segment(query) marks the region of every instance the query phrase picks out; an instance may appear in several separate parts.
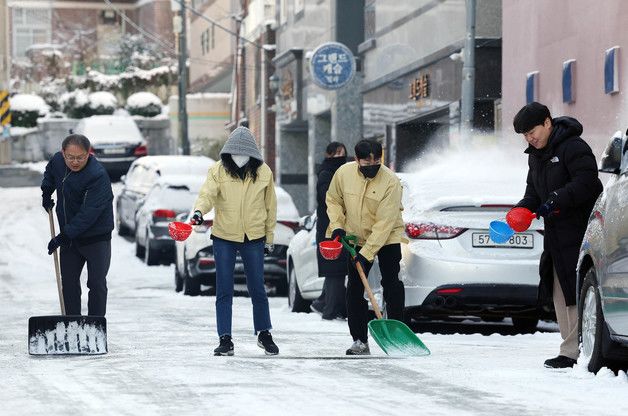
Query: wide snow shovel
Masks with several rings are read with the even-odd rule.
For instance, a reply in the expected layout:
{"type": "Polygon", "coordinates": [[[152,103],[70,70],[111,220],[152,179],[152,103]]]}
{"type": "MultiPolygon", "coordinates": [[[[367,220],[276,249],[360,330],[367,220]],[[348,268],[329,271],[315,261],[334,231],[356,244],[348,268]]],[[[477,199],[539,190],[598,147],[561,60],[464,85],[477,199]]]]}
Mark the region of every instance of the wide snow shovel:
{"type": "MultiPolygon", "coordinates": [[[[387,355],[398,356],[422,356],[429,355],[430,351],[425,345],[407,325],[400,321],[389,319],[383,319],[377,302],[369,285],[368,280],[360,263],[355,262],[356,267],[374,310],[377,319],[371,320],[368,324],[369,332],[378,345],[387,355]]],[[[341,238],[342,245],[349,251],[351,258],[355,261],[356,251],[348,242],[345,238],[341,238]]]]}
{"type": "MultiPolygon", "coordinates": [[[[61,315],[43,316],[30,317],[29,321],[28,336],[29,355],[90,355],[107,354],[106,321],[105,317],[97,316],[65,315],[65,311],[59,266],[57,249],[53,254],[57,285],[61,311],[61,315]]],[[[55,235],[54,221],[51,210],[48,210],[52,239],[55,235]]]]}

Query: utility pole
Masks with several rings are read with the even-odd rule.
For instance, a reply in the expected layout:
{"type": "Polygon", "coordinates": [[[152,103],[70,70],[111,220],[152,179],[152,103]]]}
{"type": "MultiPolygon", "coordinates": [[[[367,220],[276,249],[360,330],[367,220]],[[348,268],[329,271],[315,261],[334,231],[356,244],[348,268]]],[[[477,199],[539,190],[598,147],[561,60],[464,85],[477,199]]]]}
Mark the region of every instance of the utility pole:
{"type": "Polygon", "coordinates": [[[187,16],[185,4],[185,0],[178,0],[179,6],[179,14],[180,24],[175,24],[175,33],[179,28],[179,72],[178,94],[179,104],[178,114],[179,126],[179,136],[181,141],[182,151],[184,155],[190,155],[190,147],[188,135],[188,120],[186,96],[187,94],[187,44],[186,40],[187,26],[187,16]]]}
{"type": "Polygon", "coordinates": [[[461,119],[461,124],[462,136],[465,143],[468,143],[471,137],[471,131],[473,127],[474,112],[475,80],[475,32],[476,10],[476,0],[466,0],[466,36],[464,50],[462,76],[461,119]]]}

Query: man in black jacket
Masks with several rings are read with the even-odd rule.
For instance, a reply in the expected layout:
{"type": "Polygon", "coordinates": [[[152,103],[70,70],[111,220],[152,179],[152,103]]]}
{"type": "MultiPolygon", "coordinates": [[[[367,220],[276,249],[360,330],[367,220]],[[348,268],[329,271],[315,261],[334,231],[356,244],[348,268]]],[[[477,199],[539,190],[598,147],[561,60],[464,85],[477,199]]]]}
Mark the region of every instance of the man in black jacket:
{"type": "Polygon", "coordinates": [[[541,300],[552,296],[562,340],[559,356],[545,361],[545,368],[564,368],[574,366],[578,356],[578,315],[576,303],[577,263],[580,248],[592,208],[603,187],[598,177],[597,163],[590,147],[580,136],[583,130],[581,125],[576,119],[569,117],[560,117],[552,119],[548,107],[534,102],[523,107],[514,118],[513,123],[516,132],[522,134],[529,145],[527,149],[529,169],[527,179],[527,185],[524,197],[517,205],[537,213],[537,218],[544,217],[544,251],[541,257],[539,295],[541,300]]]}
{"type": "Polygon", "coordinates": [[[110,266],[111,250],[111,233],[114,227],[113,218],[113,195],[110,181],[107,173],[100,163],[90,154],[91,144],[85,136],[73,134],[64,139],[61,151],[56,153],[47,164],[41,186],[42,192],[42,207],[49,212],[55,205],[51,195],[56,190],[57,202],[56,212],[61,232],[51,239],[48,245],[48,254],[52,254],[60,246],[60,264],[65,307],[67,315],[81,315],[81,292],[80,277],[83,267],[87,263],[88,276],[87,285],[89,289],[88,306],[88,315],[104,316],[106,311],[107,292],[106,277],[110,266]]]}
{"type": "MultiPolygon", "coordinates": [[[[318,275],[325,278],[322,294],[311,305],[312,310],[322,315],[323,319],[329,320],[346,318],[345,277],[348,273],[346,256],[343,252],[337,260],[325,260],[317,249],[318,275]]],[[[341,142],[331,142],[326,149],[325,158],[318,171],[317,186],[317,209],[316,240],[317,244],[325,240],[325,233],[329,223],[329,218],[327,214],[326,195],[333,176],[337,169],[347,161],[346,147],[341,142]]]]}

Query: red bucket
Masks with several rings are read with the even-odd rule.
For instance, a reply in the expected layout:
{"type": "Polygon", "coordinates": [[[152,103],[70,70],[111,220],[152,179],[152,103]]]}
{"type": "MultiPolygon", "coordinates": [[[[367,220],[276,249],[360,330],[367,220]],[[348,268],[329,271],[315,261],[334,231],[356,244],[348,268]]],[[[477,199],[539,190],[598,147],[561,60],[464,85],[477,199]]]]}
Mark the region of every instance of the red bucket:
{"type": "Polygon", "coordinates": [[[527,230],[530,226],[532,221],[536,218],[536,214],[532,212],[528,209],[523,207],[517,207],[512,209],[508,212],[506,216],[506,220],[509,226],[516,232],[522,232],[527,230]]]}
{"type": "Polygon", "coordinates": [[[170,237],[176,241],[183,241],[188,238],[192,231],[192,227],[190,224],[181,222],[171,222],[168,226],[170,237]]]}
{"type": "Polygon", "coordinates": [[[319,243],[319,251],[324,259],[329,260],[333,260],[337,259],[340,255],[342,250],[342,243],[338,242],[339,237],[336,237],[336,239],[328,241],[323,241],[319,243]]]}

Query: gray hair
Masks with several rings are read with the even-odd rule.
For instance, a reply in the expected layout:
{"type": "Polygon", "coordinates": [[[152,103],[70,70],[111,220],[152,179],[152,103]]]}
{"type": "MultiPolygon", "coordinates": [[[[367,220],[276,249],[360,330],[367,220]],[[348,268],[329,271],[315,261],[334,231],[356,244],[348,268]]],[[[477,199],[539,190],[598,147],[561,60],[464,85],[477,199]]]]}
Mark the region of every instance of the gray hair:
{"type": "Polygon", "coordinates": [[[64,139],[62,143],[62,148],[64,152],[69,145],[75,145],[80,147],[87,152],[89,152],[91,148],[91,144],[88,138],[80,134],[71,134],[64,139]]]}

